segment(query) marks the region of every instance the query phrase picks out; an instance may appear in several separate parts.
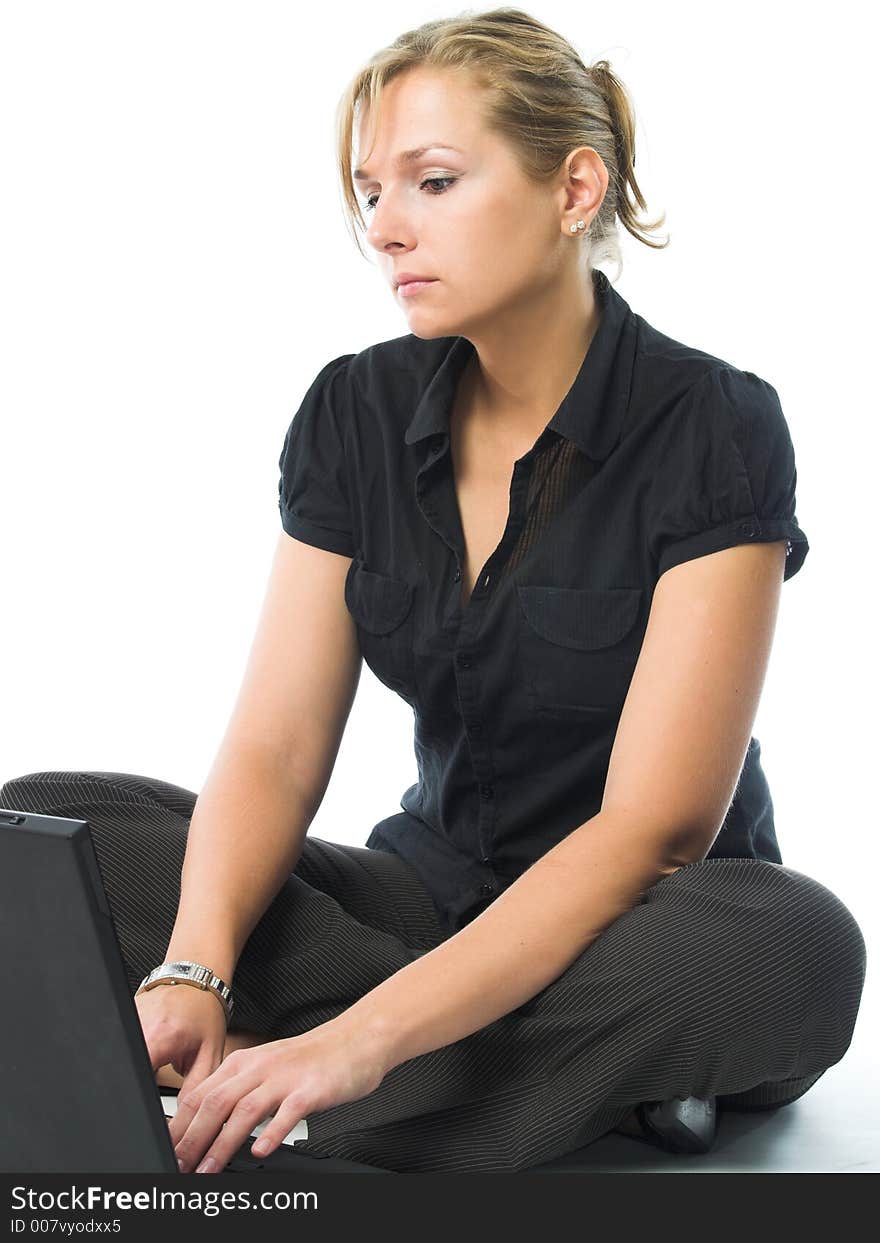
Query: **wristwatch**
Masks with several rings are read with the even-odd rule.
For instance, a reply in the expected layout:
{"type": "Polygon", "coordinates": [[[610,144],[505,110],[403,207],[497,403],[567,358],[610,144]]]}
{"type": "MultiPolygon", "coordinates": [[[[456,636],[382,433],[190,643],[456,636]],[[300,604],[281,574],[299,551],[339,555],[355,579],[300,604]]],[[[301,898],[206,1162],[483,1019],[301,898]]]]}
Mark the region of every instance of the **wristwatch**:
{"type": "Polygon", "coordinates": [[[162,964],[154,969],[144,978],[136,991],[135,996],[142,991],[147,991],[161,984],[184,984],[212,991],[217,996],[224,1008],[228,1025],[234,1004],[230,987],[206,966],[189,960],[174,960],[162,964]]]}

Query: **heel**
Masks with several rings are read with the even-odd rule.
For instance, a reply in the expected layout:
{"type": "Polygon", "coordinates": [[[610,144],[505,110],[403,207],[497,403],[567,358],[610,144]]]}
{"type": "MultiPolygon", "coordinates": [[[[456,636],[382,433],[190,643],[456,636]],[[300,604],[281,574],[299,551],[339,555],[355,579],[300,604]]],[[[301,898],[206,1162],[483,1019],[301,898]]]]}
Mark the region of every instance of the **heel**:
{"type": "Polygon", "coordinates": [[[683,1100],[676,1097],[666,1101],[644,1103],[638,1106],[637,1113],[644,1129],[657,1145],[667,1151],[678,1153],[707,1153],[712,1149],[717,1133],[717,1111],[715,1097],[702,1098],[691,1096],[683,1100]]]}

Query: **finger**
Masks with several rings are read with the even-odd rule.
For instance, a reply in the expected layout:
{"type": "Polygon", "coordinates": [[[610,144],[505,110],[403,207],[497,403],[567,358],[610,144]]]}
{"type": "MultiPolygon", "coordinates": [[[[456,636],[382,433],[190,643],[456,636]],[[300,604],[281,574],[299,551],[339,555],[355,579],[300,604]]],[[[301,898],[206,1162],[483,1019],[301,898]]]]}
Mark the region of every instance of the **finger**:
{"type": "Polygon", "coordinates": [[[177,1149],[177,1156],[184,1162],[183,1169],[188,1172],[218,1173],[222,1171],[259,1122],[271,1114],[272,1100],[263,1085],[259,1083],[251,1092],[237,1096],[230,1109],[229,1102],[219,1107],[226,1116],[219,1124],[216,1120],[219,1115],[215,1114],[206,1122],[204,1130],[200,1129],[202,1117],[210,1103],[210,1096],[206,1099],[191,1128],[192,1135],[188,1132],[177,1149]]]}
{"type": "Polygon", "coordinates": [[[283,1100],[251,1147],[251,1154],[257,1157],[265,1157],[275,1150],[293,1128],[307,1116],[309,1108],[304,1097],[290,1094],[283,1100]]]}
{"type": "Polygon", "coordinates": [[[187,1075],[178,1092],[176,1111],[169,1123],[169,1133],[174,1144],[184,1135],[198,1111],[206,1094],[218,1084],[211,1074],[199,1074],[195,1065],[187,1075]]]}
{"type": "Polygon", "coordinates": [[[190,1121],[197,1109],[197,1105],[193,1103],[191,1097],[186,1100],[182,1100],[182,1088],[177,1095],[174,1115],[168,1119],[168,1126],[169,1134],[172,1144],[176,1146],[181,1137],[185,1134],[190,1121]]]}
{"type": "Polygon", "coordinates": [[[205,1087],[205,1092],[215,1084],[208,1082],[221,1063],[209,1054],[200,1054],[195,1060],[184,1077],[179,1089],[176,1114],[169,1124],[169,1130],[174,1144],[182,1135],[198,1108],[204,1093],[197,1094],[200,1088],[205,1087]]]}
{"type": "Polygon", "coordinates": [[[176,1155],[181,1172],[192,1172],[196,1167],[225,1124],[238,1100],[225,1089],[221,1097],[221,1090],[215,1087],[205,1094],[200,1094],[197,1089],[198,1105],[193,1109],[192,1096],[185,1115],[177,1114],[181,1119],[173,1140],[176,1155]]]}
{"type": "Polygon", "coordinates": [[[182,1075],[182,1082],[180,1088],[181,1094],[186,1093],[190,1095],[210,1078],[219,1066],[219,1062],[208,1054],[201,1052],[186,1069],[177,1071],[182,1075]]]}
{"type": "Polygon", "coordinates": [[[152,1070],[154,1074],[164,1066],[172,1064],[172,1059],[176,1051],[173,1041],[169,1038],[157,1039],[151,1034],[148,1050],[152,1070]]]}

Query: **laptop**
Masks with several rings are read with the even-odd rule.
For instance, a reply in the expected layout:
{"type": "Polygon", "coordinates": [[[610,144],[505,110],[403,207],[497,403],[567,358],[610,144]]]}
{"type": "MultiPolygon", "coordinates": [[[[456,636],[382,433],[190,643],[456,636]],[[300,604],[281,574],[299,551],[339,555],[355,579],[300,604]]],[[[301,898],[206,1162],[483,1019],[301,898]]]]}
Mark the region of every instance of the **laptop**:
{"type": "MultiPolygon", "coordinates": [[[[0,988],[4,1017],[0,1030],[0,1098],[4,1123],[0,1131],[0,1172],[180,1173],[166,1121],[176,1110],[177,1089],[157,1085],[126,973],[87,821],[0,809],[0,988]]],[[[391,1173],[378,1167],[349,1160],[309,1156],[295,1151],[296,1142],[309,1137],[306,1118],[298,1123],[274,1152],[259,1159],[250,1154],[251,1139],[245,1141],[223,1172],[292,1171],[308,1174],[331,1172],[391,1173]]],[[[264,1130],[268,1117],[253,1130],[252,1137],[264,1130]]]]}

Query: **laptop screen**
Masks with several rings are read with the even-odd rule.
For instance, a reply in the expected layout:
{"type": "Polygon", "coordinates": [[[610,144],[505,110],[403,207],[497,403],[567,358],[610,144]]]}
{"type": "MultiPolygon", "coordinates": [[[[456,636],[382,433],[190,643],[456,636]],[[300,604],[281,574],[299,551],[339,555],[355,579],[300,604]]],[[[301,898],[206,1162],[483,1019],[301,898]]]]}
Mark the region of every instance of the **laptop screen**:
{"type": "Polygon", "coordinates": [[[4,1021],[0,1027],[4,1127],[0,1131],[0,1169],[9,1172],[121,1172],[178,1173],[176,1158],[101,879],[86,821],[0,809],[0,992],[4,1005],[4,1021]]]}

